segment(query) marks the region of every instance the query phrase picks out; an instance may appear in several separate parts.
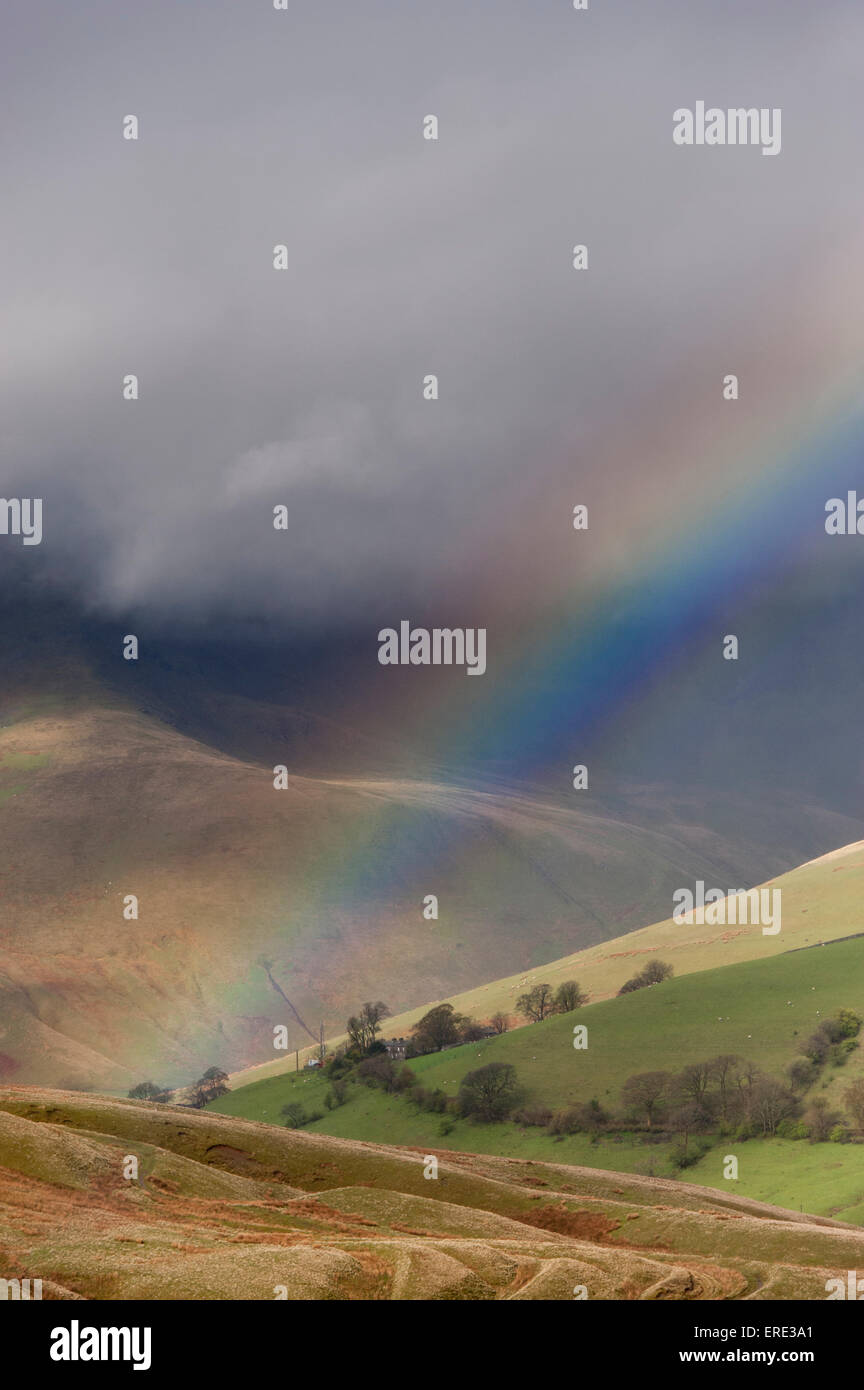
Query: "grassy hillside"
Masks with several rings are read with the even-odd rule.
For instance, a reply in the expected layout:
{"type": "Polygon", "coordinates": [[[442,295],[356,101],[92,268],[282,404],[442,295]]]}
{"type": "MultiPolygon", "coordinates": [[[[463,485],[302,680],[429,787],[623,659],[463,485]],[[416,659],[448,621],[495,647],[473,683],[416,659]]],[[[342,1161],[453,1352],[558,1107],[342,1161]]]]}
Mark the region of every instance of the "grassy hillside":
{"type": "MultiPolygon", "coordinates": [[[[285,1024],[291,1048],[308,1044],[322,1019],[331,1036],[364,998],[384,997],[394,1010],[456,993],[505,969],[518,972],[509,984],[473,992],[481,1012],[512,1000],[520,979],[563,952],[639,924],[695,874],[725,885],[734,862],[744,876],[765,859],[744,823],[726,838],[707,832],[678,810],[655,808],[652,825],[629,823],[593,801],[557,803],[516,790],[481,791],[410,778],[343,779],[290,775],[286,790],[274,791],[272,768],[285,756],[277,739],[269,765],[249,763],[189,737],[135,706],[131,681],[128,698],[108,696],[72,666],[61,698],[6,693],[0,701],[0,831],[6,868],[0,881],[0,1080],[124,1092],[149,1075],[162,1084],[187,1083],[212,1063],[234,1071],[273,1056],[273,1029],[285,1024]],[[440,895],[440,918],[424,920],[422,900],[429,891],[440,895]],[[138,918],[124,918],[125,899],[138,898],[138,918]]],[[[594,982],[601,992],[622,975],[628,962],[611,960],[594,982]]]]}
{"type": "MultiPolygon", "coordinates": [[[[594,1098],[617,1110],[623,1081],[632,1074],[652,1070],[674,1071],[722,1053],[738,1054],[768,1073],[781,1072],[794,1058],[797,1046],[825,1018],[848,1006],[864,1014],[864,939],[855,939],[691,974],[627,996],[599,1002],[489,1040],[416,1059],[409,1064],[423,1085],[454,1097],[465,1072],[495,1060],[512,1063],[528,1098],[556,1110],[594,1098]],[[588,1026],[588,1050],[573,1049],[573,1027],[579,1023],[588,1026]]],[[[505,1124],[479,1125],[461,1119],[443,1136],[441,1115],[418,1111],[408,1102],[355,1084],[345,1105],[325,1114],[310,1129],[360,1139],[427,1145],[445,1142],[448,1147],[670,1175],[670,1144],[656,1144],[638,1136],[593,1141],[583,1134],[557,1140],[541,1130],[505,1124]]],[[[821,1213],[864,1220],[864,1147],[750,1140],[731,1148],[739,1158],[738,1191],[821,1213]]],[[[299,1097],[308,1112],[324,1111],[325,1078],[299,1073],[268,1078],[231,1092],[213,1107],[223,1113],[277,1122],[282,1104],[299,1097]]],[[[813,1091],[841,1107],[841,1092],[855,1077],[864,1076],[864,1048],[858,1048],[843,1068],[826,1068],[813,1091]]],[[[692,1170],[700,1183],[730,1188],[722,1176],[722,1158],[714,1151],[692,1170]]]]}
{"type": "Polygon", "coordinates": [[[0,1238],[6,1278],[40,1278],[46,1299],[125,1299],[474,1300],[571,1300],[578,1285],[594,1300],[825,1299],[825,1281],[864,1263],[864,1236],[859,1230],[702,1188],[566,1166],[439,1151],[437,1177],[424,1177],[424,1153],[303,1133],[213,1114],[62,1092],[10,1088],[0,1091],[0,1238]],[[139,1159],[138,1178],[123,1177],[132,1155],[139,1159]]]}
{"type": "MultiPolygon", "coordinates": [[[[782,931],[775,936],[763,936],[760,926],[706,926],[678,924],[669,919],[533,968],[448,997],[458,1011],[484,1021],[499,1010],[510,1015],[515,1025],[524,1021],[516,1014],[515,1001],[530,985],[542,980],[555,985],[575,977],[594,1001],[608,998],[651,957],[659,956],[673,964],[677,976],[743,961],[769,959],[818,942],[836,940],[864,930],[864,842],[856,842],[769,881],[771,887],[782,891],[782,931]]],[[[278,1060],[238,1071],[232,1080],[237,1087],[292,1069],[293,1059],[281,1056],[278,1060]]],[[[404,1036],[432,1003],[443,1002],[432,998],[422,1006],[387,1019],[387,1036],[404,1036]]]]}

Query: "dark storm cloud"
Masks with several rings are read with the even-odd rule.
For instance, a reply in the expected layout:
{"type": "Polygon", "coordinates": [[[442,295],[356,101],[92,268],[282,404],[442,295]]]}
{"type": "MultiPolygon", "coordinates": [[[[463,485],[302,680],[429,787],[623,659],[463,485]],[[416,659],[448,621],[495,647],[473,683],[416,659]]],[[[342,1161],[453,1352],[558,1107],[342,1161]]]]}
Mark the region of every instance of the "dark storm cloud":
{"type": "Polygon", "coordinates": [[[803,255],[827,253],[860,216],[858,70],[864,15],[855,4],[737,3],[594,3],[586,16],[556,3],[296,3],[286,15],[260,4],[188,0],[67,4],[6,0],[2,65],[4,252],[3,493],[45,497],[45,561],[96,607],[340,623],[398,599],[403,606],[489,578],[524,496],[576,468],[591,476],[578,446],[646,397],[712,335],[734,335],[755,319],[768,275],[775,293],[794,295],[803,255]],[[671,111],[704,97],[719,104],[783,107],[783,154],[769,161],[754,151],[678,151],[671,146],[671,111]],[[569,267],[573,242],[589,243],[592,270],[581,279],[569,267]],[[441,401],[424,404],[419,386],[428,371],[440,374],[441,401]],[[420,139],[421,118],[431,111],[442,121],[437,145],[420,139]],[[140,376],[141,401],[121,401],[124,373],[140,376]],[[138,144],[119,138],[125,114],[141,118],[138,144]],[[272,531],[275,503],[289,507],[288,535],[272,531]],[[290,270],[271,269],[273,244],[288,245],[290,270]]]}

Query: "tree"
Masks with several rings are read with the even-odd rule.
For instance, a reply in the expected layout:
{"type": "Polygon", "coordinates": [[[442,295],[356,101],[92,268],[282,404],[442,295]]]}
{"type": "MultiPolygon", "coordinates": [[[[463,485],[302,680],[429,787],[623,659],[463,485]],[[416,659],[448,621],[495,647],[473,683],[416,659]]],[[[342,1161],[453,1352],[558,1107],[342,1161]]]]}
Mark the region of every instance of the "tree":
{"type": "Polygon", "coordinates": [[[708,1113],[707,1093],[709,1082],[712,1076],[713,1064],[708,1061],[687,1065],[675,1079],[675,1088],[677,1093],[684,1102],[691,1102],[704,1114],[708,1113]]]}
{"type": "Polygon", "coordinates": [[[358,1016],[351,1016],[347,1021],[346,1028],[350,1044],[363,1056],[367,1055],[375,1042],[383,1019],[391,1013],[386,1005],[380,1000],[375,1003],[365,1002],[358,1016]]]}
{"type": "Polygon", "coordinates": [[[655,958],[648,962],[640,973],[645,984],[650,985],[663,982],[674,975],[674,967],[670,964],[655,958]]]}
{"type": "Polygon", "coordinates": [[[628,980],[618,991],[618,995],[624,995],[645,987],[660,983],[672,977],[675,969],[669,964],[655,958],[647,963],[642,970],[628,980]]]}
{"type": "Polygon", "coordinates": [[[751,1091],[762,1076],[761,1069],[751,1061],[744,1060],[740,1064],[735,1078],[739,1092],[746,1094],[751,1091]]]}
{"type": "Polygon", "coordinates": [[[492,1015],[490,1021],[490,1025],[494,1030],[496,1034],[501,1035],[508,1031],[510,1024],[510,1020],[509,1016],[499,1011],[492,1015]]]}
{"type": "Polygon", "coordinates": [[[509,1114],[515,1102],[517,1093],[517,1081],[515,1067],[508,1063],[494,1062],[466,1074],[459,1087],[458,1098],[459,1109],[463,1115],[472,1116],[475,1120],[488,1122],[502,1120],[509,1114]]]}
{"type": "Polygon", "coordinates": [[[864,1021],[857,1013],[850,1009],[846,1008],[839,1010],[837,1017],[837,1022],[841,1029],[843,1038],[856,1037],[864,1021]]]}
{"type": "Polygon", "coordinates": [[[786,1075],[793,1090],[805,1092],[813,1082],[818,1074],[818,1070],[810,1058],[799,1057],[786,1068],[786,1075]]]}
{"type": "Polygon", "coordinates": [[[764,1134],[770,1136],[774,1135],[780,1122],[794,1113],[797,1108],[797,1102],[792,1092],[774,1077],[762,1076],[752,1086],[751,1114],[761,1127],[764,1134]]]}
{"type": "Polygon", "coordinates": [[[128,1098],[135,1099],[153,1100],[163,1094],[163,1091],[152,1082],[148,1080],[138,1084],[131,1089],[128,1093],[128,1098]]]}
{"type": "Polygon", "coordinates": [[[547,983],[539,983],[530,990],[517,998],[516,1006],[519,1011],[533,1022],[541,1022],[553,1012],[553,995],[551,986],[547,983]]]}
{"type": "Polygon", "coordinates": [[[365,1084],[379,1087],[389,1093],[396,1090],[396,1068],[392,1059],[385,1053],[366,1058],[356,1068],[356,1077],[365,1084]]]}
{"type": "Polygon", "coordinates": [[[633,976],[622,985],[617,992],[618,996],[623,996],[636,991],[643,987],[643,983],[639,976],[633,976]]]}
{"type": "Polygon", "coordinates": [[[441,1004],[428,1011],[412,1029],[415,1045],[420,1052],[440,1051],[445,1046],[457,1044],[461,1039],[461,1028],[467,1020],[455,1011],[451,1004],[441,1004]]]}
{"type": "Polygon", "coordinates": [[[289,1128],[299,1128],[323,1118],[322,1112],[314,1112],[307,1113],[304,1106],[298,1101],[288,1103],[282,1107],[280,1113],[285,1121],[285,1126],[289,1128]]]}
{"type": "Polygon", "coordinates": [[[808,1127],[810,1142],[824,1142],[828,1140],[834,1127],[838,1124],[841,1118],[838,1113],[829,1107],[827,1099],[823,1097],[815,1097],[811,1102],[803,1117],[803,1123],[808,1127]]]}
{"type": "Polygon", "coordinates": [[[655,1071],[633,1075],[628,1078],[622,1089],[622,1099],[627,1107],[644,1114],[649,1129],[651,1128],[662,1098],[668,1091],[672,1078],[669,1072],[655,1071]]]}
{"type": "Polygon", "coordinates": [[[860,1078],[852,1083],[844,1092],[844,1100],[853,1122],[858,1129],[864,1129],[864,1078],[860,1078]]]}
{"type": "Polygon", "coordinates": [[[725,1122],[728,1116],[729,1100],[729,1087],[738,1067],[740,1059],[734,1054],[721,1054],[712,1060],[710,1064],[712,1078],[717,1078],[719,1090],[721,1119],[725,1122]]]}
{"type": "Polygon", "coordinates": [[[596,1136],[608,1122],[609,1117],[595,1097],[589,1101],[558,1112],[553,1116],[549,1129],[550,1133],[557,1136],[583,1132],[596,1136]]]}
{"type": "Polygon", "coordinates": [[[460,1042],[466,1043],[480,1041],[484,1036],[484,1030],[481,1024],[471,1018],[465,1018],[462,1022],[459,1031],[460,1042]]]}
{"type": "Polygon", "coordinates": [[[577,982],[573,980],[568,980],[559,985],[554,997],[554,1008],[557,1013],[570,1013],[588,1002],[588,995],[582,990],[577,982]]]}
{"type": "Polygon", "coordinates": [[[704,1123],[704,1115],[699,1106],[688,1100],[673,1112],[671,1119],[672,1128],[681,1136],[683,1158],[687,1158],[689,1138],[692,1132],[699,1129],[704,1123]]]}
{"type": "Polygon", "coordinates": [[[798,1049],[801,1054],[807,1058],[817,1067],[821,1067],[827,1059],[831,1047],[834,1040],[831,1035],[832,1030],[827,1019],[805,1040],[800,1043],[798,1049]]]}
{"type": "Polygon", "coordinates": [[[194,1103],[197,1108],[202,1108],[209,1103],[227,1094],[229,1090],[227,1073],[216,1067],[210,1067],[194,1085],[194,1103]]]}

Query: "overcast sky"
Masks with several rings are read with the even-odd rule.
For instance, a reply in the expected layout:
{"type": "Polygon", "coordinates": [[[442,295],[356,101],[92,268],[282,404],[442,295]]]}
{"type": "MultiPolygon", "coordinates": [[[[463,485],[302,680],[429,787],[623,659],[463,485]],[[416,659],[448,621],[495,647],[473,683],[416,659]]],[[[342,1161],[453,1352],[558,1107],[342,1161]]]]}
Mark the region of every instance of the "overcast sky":
{"type": "Polygon", "coordinates": [[[826,274],[861,228],[864,11],[858,0],[593,0],[586,15],[561,0],[292,0],[285,14],[258,0],[3,0],[0,54],[0,141],[3,183],[2,492],[45,498],[43,563],[100,609],[274,617],[299,627],[347,623],[393,604],[427,607],[434,592],[469,594],[488,584],[508,545],[521,544],[540,564],[560,519],[539,520],[529,501],[560,483],[591,496],[594,442],[633,420],[634,438],[597,486],[646,489],[637,422],[681,370],[690,389],[702,359],[714,389],[725,351],[747,356],[766,340],[809,357],[808,278],[826,274]],[[702,98],[720,106],[782,107],[782,152],[676,149],[671,113],[702,98]],[[569,263],[574,242],[589,244],[590,272],[578,276],[569,263]],[[440,375],[441,401],[424,403],[420,383],[428,371],[440,375]],[[140,376],[141,400],[124,403],[120,383],[128,371],[140,376]],[[289,506],[288,535],[273,532],[272,507],[289,506]],[[125,114],[140,118],[138,143],[120,138],[125,114]],[[288,245],[290,269],[272,270],[273,244],[288,245]],[[420,138],[427,113],[440,119],[438,143],[420,138]],[[531,534],[513,541],[523,502],[531,534]]]}

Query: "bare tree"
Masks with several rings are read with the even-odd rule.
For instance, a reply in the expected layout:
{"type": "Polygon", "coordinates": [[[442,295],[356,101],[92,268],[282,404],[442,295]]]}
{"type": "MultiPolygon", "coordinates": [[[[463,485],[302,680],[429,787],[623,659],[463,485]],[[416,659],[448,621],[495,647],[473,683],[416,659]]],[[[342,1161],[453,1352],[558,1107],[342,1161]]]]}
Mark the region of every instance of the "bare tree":
{"type": "Polygon", "coordinates": [[[670,1073],[663,1071],[655,1071],[633,1075],[625,1081],[622,1091],[622,1099],[627,1107],[644,1114],[649,1130],[651,1127],[663,1096],[667,1093],[673,1078],[670,1073]]]}
{"type": "Polygon", "coordinates": [[[859,1129],[864,1129],[864,1078],[859,1078],[850,1085],[844,1092],[844,1101],[855,1126],[859,1129]]]}
{"type": "Polygon", "coordinates": [[[797,1103],[793,1094],[775,1078],[768,1076],[762,1076],[752,1086],[751,1116],[760,1125],[765,1135],[774,1135],[780,1122],[795,1112],[797,1103]]]}
{"type": "Polygon", "coordinates": [[[541,1022],[553,1012],[553,995],[551,986],[547,983],[541,983],[536,985],[529,991],[517,998],[516,1005],[518,1010],[533,1022],[541,1022]]]}
{"type": "Polygon", "coordinates": [[[691,1102],[685,1102],[674,1111],[671,1117],[672,1128],[681,1136],[683,1156],[687,1157],[689,1139],[692,1133],[700,1128],[704,1122],[704,1115],[699,1106],[691,1102]]]}
{"type": "Polygon", "coordinates": [[[728,1116],[729,1100],[729,1089],[740,1061],[739,1057],[733,1054],[720,1054],[710,1064],[711,1074],[718,1082],[721,1118],[725,1122],[728,1116]]]}
{"type": "Polygon", "coordinates": [[[366,1054],[375,1041],[383,1019],[389,1015],[389,1009],[381,1000],[376,1003],[365,1002],[358,1016],[353,1016],[347,1020],[346,1029],[351,1045],[357,1048],[362,1054],[366,1054]]]}
{"type": "Polygon", "coordinates": [[[687,1065],[675,1079],[675,1089],[682,1100],[691,1102],[695,1105],[704,1113],[708,1109],[706,1097],[713,1070],[713,1064],[708,1061],[687,1065]]]}
{"type": "Polygon", "coordinates": [[[736,1073],[735,1079],[737,1090],[737,1109],[747,1120],[751,1119],[756,1086],[762,1076],[760,1068],[753,1062],[745,1060],[740,1063],[736,1073]]]}
{"type": "Polygon", "coordinates": [[[832,1130],[841,1120],[840,1114],[831,1109],[825,1097],[815,1097],[810,1103],[803,1117],[803,1122],[808,1128],[811,1142],[825,1142],[829,1137],[832,1130]]]}
{"type": "Polygon", "coordinates": [[[663,982],[670,978],[674,975],[674,967],[670,964],[659,959],[654,958],[645,965],[640,973],[641,977],[645,985],[650,985],[663,982]]]}
{"type": "Polygon", "coordinates": [[[559,985],[554,997],[554,1008],[557,1013],[569,1013],[588,1002],[588,995],[582,990],[577,982],[573,980],[568,980],[559,985]]]}

